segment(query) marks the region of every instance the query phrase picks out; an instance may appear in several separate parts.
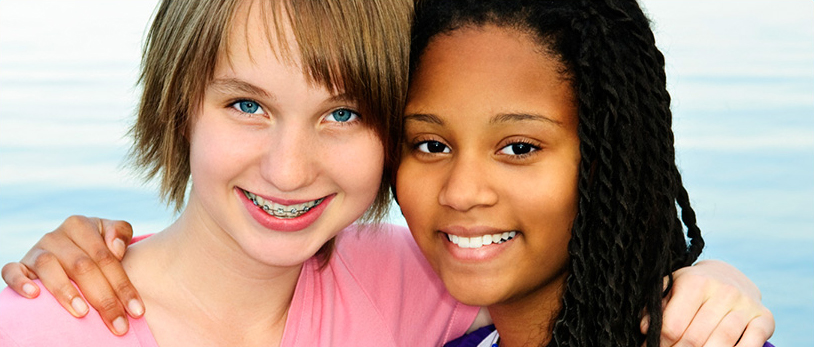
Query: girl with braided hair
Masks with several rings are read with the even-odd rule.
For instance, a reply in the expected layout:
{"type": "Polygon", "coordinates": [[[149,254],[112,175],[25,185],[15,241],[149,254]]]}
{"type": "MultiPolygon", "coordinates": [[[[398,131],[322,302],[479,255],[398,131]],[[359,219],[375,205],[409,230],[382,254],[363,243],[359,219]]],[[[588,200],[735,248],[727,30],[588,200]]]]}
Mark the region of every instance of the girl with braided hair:
{"type": "MultiPolygon", "coordinates": [[[[200,119],[186,127],[167,122],[156,136],[160,139],[172,134],[176,140],[171,153],[187,159],[195,152],[198,166],[192,167],[170,157],[160,162],[163,168],[179,168],[172,174],[162,178],[162,184],[170,178],[169,200],[178,203],[202,202],[213,211],[245,211],[250,214],[244,218],[237,212],[225,217],[216,216],[238,236],[245,234],[279,237],[278,242],[243,242],[238,245],[249,251],[231,247],[226,251],[239,251],[260,262],[285,261],[288,269],[300,267],[301,271],[286,272],[284,292],[269,295],[262,306],[253,298],[260,292],[254,286],[240,285],[243,280],[255,279],[258,267],[232,266],[226,261],[207,262],[202,276],[208,283],[198,282],[195,291],[183,280],[196,273],[190,262],[194,256],[223,253],[206,251],[224,245],[234,245],[231,240],[250,240],[242,237],[223,237],[224,242],[212,243],[207,237],[196,243],[183,242],[155,256],[155,247],[169,238],[161,233],[140,240],[125,259],[126,272],[116,260],[123,255],[130,236],[116,233],[128,228],[111,228],[112,232],[105,234],[106,244],[94,228],[100,225],[122,225],[76,217],[69,218],[59,229],[45,237],[26,257],[32,269],[27,269],[21,263],[4,266],[3,278],[9,280],[9,289],[0,295],[0,312],[7,314],[0,321],[0,337],[7,330],[31,339],[43,338],[34,334],[26,334],[17,328],[21,323],[42,321],[41,317],[29,312],[20,316],[3,312],[3,298],[23,309],[29,307],[12,290],[27,297],[35,297],[39,289],[28,276],[37,277],[55,295],[42,297],[37,303],[54,309],[58,303],[75,316],[88,315],[88,309],[75,287],[68,280],[68,276],[74,279],[89,301],[104,304],[81,321],[62,315],[62,330],[52,324],[49,328],[50,336],[62,339],[60,345],[65,345],[63,331],[75,336],[79,330],[63,329],[79,323],[98,331],[104,329],[103,321],[113,332],[130,338],[149,335],[144,322],[152,318],[139,319],[146,312],[127,277],[140,267],[132,265],[140,259],[146,259],[162,267],[154,272],[137,271],[132,282],[145,285],[160,285],[162,297],[154,287],[140,287],[154,318],[195,295],[209,294],[212,289],[228,298],[239,298],[239,302],[228,305],[228,301],[219,300],[217,307],[229,312],[242,312],[241,317],[223,316],[236,326],[249,327],[261,325],[280,312],[284,317],[274,321],[275,333],[284,332],[283,337],[267,337],[259,342],[289,346],[343,346],[350,345],[373,346],[393,345],[427,346],[441,344],[461,334],[469,327],[479,327],[480,321],[474,320],[479,308],[463,305],[451,298],[403,227],[380,225],[375,231],[364,226],[348,226],[362,211],[363,204],[354,204],[355,212],[326,209],[325,218],[311,218],[319,209],[313,208],[297,211],[270,209],[272,200],[279,197],[262,198],[260,190],[280,195],[278,184],[287,186],[286,196],[313,194],[306,189],[327,189],[328,178],[359,183],[354,196],[376,196],[369,205],[374,216],[385,209],[391,180],[390,169],[396,169],[397,146],[401,132],[399,115],[403,107],[407,84],[407,55],[409,24],[406,3],[359,1],[296,1],[276,2],[223,0],[229,6],[216,17],[197,11],[184,11],[185,6],[200,8],[218,8],[218,2],[166,1],[161,4],[172,10],[159,10],[155,24],[167,30],[151,30],[149,47],[154,47],[144,62],[153,68],[144,72],[144,82],[161,88],[146,88],[156,92],[183,91],[180,96],[186,96],[183,103],[162,102],[166,108],[194,109],[192,100],[202,97],[208,110],[216,109],[237,117],[241,132],[231,137],[240,140],[228,141],[217,132],[232,129],[228,124],[217,126],[211,113],[202,113],[200,119]],[[329,130],[318,134],[282,127],[304,123],[295,120],[325,120],[318,129],[329,130]],[[344,140],[342,146],[317,145],[313,140],[317,134],[344,140]],[[315,119],[308,106],[324,104],[313,100],[322,100],[332,106],[315,119]],[[273,35],[278,29],[291,30],[294,41],[275,41],[273,35]],[[220,175],[233,175],[241,180],[240,191],[222,189],[233,185],[220,175]],[[292,6],[292,16],[273,16],[275,6],[292,6]],[[146,274],[163,273],[176,275],[161,277],[162,281],[145,281],[146,274]],[[269,311],[268,303],[289,302],[278,311],[269,311]],[[166,56],[184,58],[173,65],[164,64],[166,56]],[[365,117],[354,111],[356,101],[362,112],[380,110],[365,117]],[[169,14],[183,15],[192,14],[181,21],[172,20],[169,14]],[[301,95],[310,95],[311,86],[322,97],[306,98],[301,95]],[[363,130],[373,132],[371,136],[351,136],[345,132],[364,134],[363,130]],[[292,59],[280,61],[287,49],[291,49],[292,59]],[[316,235],[319,242],[306,242],[306,235],[316,235]],[[357,15],[356,11],[373,11],[372,17],[357,15]],[[264,11],[250,11],[253,5],[260,10],[266,9],[271,18],[264,18],[264,11]],[[214,39],[220,31],[226,39],[223,44],[214,39]],[[352,145],[351,140],[361,138],[370,142],[352,145]],[[254,162],[245,156],[265,153],[254,162]],[[194,52],[186,48],[189,43],[200,44],[194,52]],[[385,160],[376,166],[375,154],[381,155],[385,160]],[[307,73],[284,63],[300,64],[307,73]],[[204,28],[213,34],[201,35],[195,31],[204,28]],[[233,174],[244,166],[237,166],[234,161],[244,162],[246,169],[233,174]],[[168,80],[164,86],[165,77],[178,75],[183,78],[168,80]],[[125,306],[134,320],[125,320],[125,306]],[[186,187],[191,173],[194,182],[192,188],[186,187]],[[191,265],[184,271],[179,271],[178,264],[191,265]],[[269,141],[286,139],[285,146],[269,141]],[[194,88],[212,84],[212,88],[201,90],[194,88]],[[184,197],[186,189],[192,189],[189,199],[184,197]],[[175,73],[166,73],[165,67],[173,67],[175,73]],[[389,64],[395,64],[403,68],[393,70],[389,64]],[[107,247],[111,247],[116,257],[108,253],[107,247]],[[91,263],[98,260],[100,271],[91,263]],[[191,81],[185,84],[175,87],[180,81],[191,81]],[[299,238],[303,243],[287,242],[299,238]],[[253,182],[244,181],[246,177],[253,177],[253,182]],[[128,321],[133,324],[126,334],[128,321]],[[342,30],[323,30],[326,28],[342,28],[342,30]],[[118,249],[113,239],[121,241],[118,249]],[[271,134],[259,130],[278,131],[271,134]],[[313,221],[315,228],[306,227],[313,221]],[[305,227],[298,232],[296,225],[305,227]],[[344,89],[347,93],[334,95],[344,89]],[[163,305],[168,300],[173,306],[163,305]],[[324,95],[333,95],[325,101],[324,95]],[[304,89],[310,93],[297,93],[304,89]],[[350,171],[346,165],[354,165],[350,171]]],[[[492,229],[505,228],[505,235],[475,224],[480,220],[465,218],[510,217],[523,211],[523,219],[529,217],[533,227],[555,229],[562,232],[547,238],[554,242],[550,248],[544,243],[535,242],[534,249],[553,256],[521,259],[525,263],[485,272],[491,279],[476,273],[469,273],[472,277],[456,283],[436,257],[426,239],[424,224],[439,220],[435,213],[427,213],[423,222],[419,208],[432,206],[434,201],[458,208],[464,208],[472,192],[490,194],[496,192],[460,190],[456,189],[478,186],[456,186],[461,182],[455,177],[448,178],[456,184],[447,186],[441,195],[434,184],[436,176],[449,173],[444,165],[425,172],[407,172],[439,161],[427,160],[450,149],[454,156],[460,148],[468,148],[471,143],[446,142],[431,131],[417,134],[415,129],[420,124],[448,125],[457,124],[448,115],[448,110],[476,110],[459,107],[479,99],[458,85],[445,90],[434,90],[427,80],[428,73],[439,79],[433,83],[455,82],[447,77],[473,71],[471,65],[446,66],[449,70],[435,71],[432,50],[434,37],[441,32],[455,32],[444,17],[451,14],[443,1],[438,4],[422,4],[421,8],[439,12],[431,16],[425,11],[419,12],[418,25],[424,32],[416,31],[416,48],[413,69],[416,74],[407,122],[407,132],[410,150],[406,153],[398,187],[403,209],[415,230],[414,234],[454,295],[468,303],[489,305],[496,318],[495,323],[507,339],[512,336],[505,329],[506,315],[490,304],[509,299],[508,295],[496,298],[492,294],[499,294],[501,287],[492,284],[514,285],[513,278],[501,277],[501,273],[512,274],[512,268],[525,269],[530,264],[537,268],[524,274],[530,280],[538,280],[537,272],[550,264],[560,264],[555,270],[557,281],[570,272],[580,280],[573,291],[578,299],[566,302],[575,312],[564,325],[568,327],[593,315],[601,319],[605,313],[605,305],[590,311],[591,297],[616,302],[626,298],[627,291],[639,288],[634,282],[617,283],[627,275],[627,267],[616,269],[610,265],[631,261],[625,248],[628,243],[641,247],[645,241],[661,244],[659,228],[681,232],[677,224],[664,224],[660,216],[675,212],[665,202],[642,193],[631,178],[641,168],[637,162],[627,164],[626,171],[620,171],[617,162],[643,157],[637,152],[621,152],[616,142],[636,140],[612,138],[599,142],[597,132],[606,135],[598,125],[591,125],[590,135],[577,138],[574,93],[561,77],[579,80],[576,68],[549,57],[558,46],[539,51],[544,45],[533,45],[523,41],[523,47],[535,49],[535,59],[543,52],[544,67],[555,67],[556,75],[537,66],[517,65],[521,72],[547,83],[544,90],[529,89],[535,96],[564,107],[561,113],[534,113],[535,108],[527,108],[505,93],[513,85],[503,86],[505,74],[489,75],[488,88],[498,87],[493,95],[486,93],[480,101],[498,101],[494,123],[501,132],[510,131],[519,124],[529,131],[541,130],[551,138],[540,139],[521,133],[500,140],[500,149],[493,152],[505,167],[517,170],[485,171],[476,166],[462,168],[484,176],[480,179],[497,179],[516,184],[526,196],[516,205],[500,204],[497,209],[473,208],[474,214],[459,214],[458,224],[440,225],[431,230],[442,230],[451,236],[459,234],[466,239],[455,240],[456,245],[474,244],[466,233],[483,233],[478,238],[482,247],[473,254],[494,249],[495,245],[483,246],[485,235],[489,234],[489,242],[513,249],[526,240],[539,240],[525,224],[491,225],[492,229]],[[580,216],[587,216],[577,224],[584,235],[572,239],[578,247],[573,250],[574,269],[562,271],[567,240],[566,233],[577,212],[577,174],[579,165],[585,166],[580,198],[580,216]],[[616,237],[613,233],[619,225],[631,228],[648,228],[647,240],[628,240],[632,235],[616,237]],[[658,207],[666,211],[654,210],[644,227],[629,222],[629,215],[650,211],[643,208],[655,201],[663,204],[658,207]],[[491,293],[464,290],[461,285],[483,283],[490,287],[491,293]],[[582,254],[593,257],[593,250],[608,256],[599,267],[591,265],[594,259],[582,259],[582,254]],[[427,92],[444,98],[439,101],[447,105],[439,109],[428,106],[427,92]],[[547,160],[538,162],[552,167],[544,172],[533,171],[541,166],[532,164],[540,158],[550,157],[568,160],[547,160]],[[429,202],[420,200],[411,189],[423,189],[432,194],[429,202]],[[581,163],[578,147],[580,141],[590,146],[581,163]],[[553,128],[539,128],[536,121],[541,121],[559,125],[553,128]],[[543,173],[551,176],[527,177],[523,174],[543,173]],[[588,236],[594,231],[603,236],[595,240],[588,236]],[[606,282],[619,286],[612,291],[606,288],[606,282]],[[599,183],[604,190],[593,193],[599,183]],[[627,204],[625,210],[617,210],[620,204],[627,204]],[[544,183],[537,186],[520,185],[530,183],[544,183]],[[604,297],[597,297],[596,293],[608,294],[604,297]],[[606,246],[593,244],[607,241],[606,246]],[[616,182],[625,178],[625,185],[616,182]],[[615,270],[606,274],[604,269],[615,270]]],[[[684,324],[677,328],[675,337],[702,336],[704,340],[713,330],[691,332],[699,316],[719,318],[729,316],[728,312],[755,311],[752,301],[739,306],[731,301],[718,302],[724,312],[709,312],[707,303],[687,299],[687,294],[680,300],[678,294],[671,304],[687,306],[685,311],[677,311],[672,317],[686,317],[684,324]]],[[[660,284],[653,283],[681,264],[689,264],[695,256],[683,255],[683,237],[676,235],[663,249],[677,254],[671,263],[638,275],[637,280],[658,288],[659,292],[647,297],[660,303],[660,284]]],[[[639,110],[624,92],[630,88],[625,84],[608,83],[603,74],[603,87],[611,85],[623,94],[614,95],[613,106],[630,104],[628,109],[612,110],[627,114],[639,110]]],[[[613,317],[626,317],[626,323],[639,316],[641,308],[653,309],[636,301],[628,304],[613,317]]],[[[602,90],[590,91],[580,103],[591,107],[584,115],[592,117],[595,110],[605,107],[595,95],[602,90]]],[[[177,99],[145,93],[145,109],[140,113],[146,119],[154,119],[151,109],[156,101],[177,99]]],[[[152,333],[175,338],[182,336],[183,329],[172,329],[176,326],[156,323],[152,333]]],[[[313,205],[336,205],[341,201],[349,201],[342,192],[324,199],[313,200],[313,205]]],[[[477,134],[478,112],[471,112],[463,125],[466,133],[477,134]]],[[[530,30],[519,24],[505,20],[496,22],[511,28],[527,41],[530,30]]],[[[666,171],[661,166],[674,169],[671,158],[653,164],[660,166],[652,172],[669,178],[676,173],[666,171]]],[[[184,314],[175,308],[171,313],[176,317],[184,318],[217,317],[212,311],[198,314],[184,314]]],[[[644,252],[638,255],[635,271],[658,256],[644,252]]],[[[597,330],[594,326],[585,325],[569,332],[581,337],[597,330]]],[[[447,6],[485,6],[481,10],[507,3],[451,3],[447,6]]],[[[143,137],[139,145],[142,153],[149,155],[153,137],[143,137]]],[[[606,132],[613,134],[616,126],[635,126],[627,123],[609,121],[606,132]]],[[[707,293],[704,289],[686,288],[675,293],[707,293]]],[[[115,338],[102,333],[95,342],[102,344],[115,338]]],[[[478,68],[488,72],[499,66],[490,62],[478,68]]],[[[721,274],[717,279],[732,279],[742,274],[721,274]]],[[[747,324],[733,325],[739,335],[747,324]]],[[[631,298],[643,297],[645,290],[639,289],[631,298]]],[[[487,52],[477,52],[473,57],[488,57],[487,52]]],[[[470,87],[484,86],[483,81],[474,81],[470,87]]],[[[205,329],[208,337],[221,330],[205,329]]],[[[507,54],[512,52],[501,47],[498,53],[507,54]]],[[[578,340],[578,345],[593,345],[592,340],[583,343],[578,340]]],[[[683,273],[691,272],[704,266],[695,266],[683,273]]],[[[241,334],[231,333],[229,337],[241,338],[241,334]]],[[[667,192],[665,199],[671,199],[672,192],[667,192]]],[[[478,141],[492,139],[489,134],[478,141]]],[[[554,304],[551,313],[560,311],[554,304]]],[[[660,249],[645,250],[656,254],[660,249]]],[[[460,254],[468,254],[456,249],[451,250],[460,254]]],[[[669,339],[662,345],[673,345],[669,339]]],[[[248,345],[246,338],[239,345],[248,345]]],[[[594,123],[601,125],[603,121],[598,119],[594,123]]],[[[669,123],[663,130],[669,133],[669,123]]],[[[705,301],[717,301],[714,296],[705,301]]],[[[502,199],[512,196],[497,195],[502,199]]],[[[651,326],[658,327],[657,319],[651,326]]],[[[195,344],[186,340],[184,345],[195,344]]],[[[490,23],[484,19],[477,23],[490,23]]]]}
{"type": "MultiPolygon", "coordinates": [[[[532,1],[478,0],[419,1],[416,7],[411,54],[411,79],[404,119],[403,150],[396,182],[397,197],[415,240],[452,295],[463,303],[487,307],[495,324],[451,342],[450,346],[659,346],[663,299],[672,284],[672,272],[695,261],[705,245],[675,161],[669,94],[666,88],[663,54],[657,48],[648,20],[635,0],[532,1]],[[650,313],[650,324],[646,331],[639,326],[642,312],[650,313]]],[[[727,341],[713,336],[707,343],[734,346],[739,334],[727,341]]],[[[765,341],[745,341],[738,346],[765,341]]]]}

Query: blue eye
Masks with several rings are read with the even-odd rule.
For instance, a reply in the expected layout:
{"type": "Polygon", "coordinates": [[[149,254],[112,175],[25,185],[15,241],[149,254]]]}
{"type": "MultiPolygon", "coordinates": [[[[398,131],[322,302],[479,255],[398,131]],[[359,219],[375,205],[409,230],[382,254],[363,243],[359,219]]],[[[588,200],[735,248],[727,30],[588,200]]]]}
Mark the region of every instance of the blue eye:
{"type": "Polygon", "coordinates": [[[427,153],[450,153],[450,148],[444,144],[438,141],[424,141],[419,143],[416,147],[419,151],[427,153]]]}
{"type": "Polygon", "coordinates": [[[524,155],[539,150],[539,148],[533,145],[526,143],[520,142],[516,142],[518,143],[513,143],[506,146],[501,149],[500,153],[511,155],[524,155]]]}
{"type": "Polygon", "coordinates": [[[357,119],[360,116],[355,112],[348,109],[341,108],[343,109],[338,109],[331,112],[326,118],[328,120],[342,123],[346,123],[357,119]]]}
{"type": "Polygon", "coordinates": [[[253,114],[265,114],[265,113],[261,106],[257,102],[250,100],[243,100],[233,103],[231,106],[237,110],[244,113],[253,114]]]}

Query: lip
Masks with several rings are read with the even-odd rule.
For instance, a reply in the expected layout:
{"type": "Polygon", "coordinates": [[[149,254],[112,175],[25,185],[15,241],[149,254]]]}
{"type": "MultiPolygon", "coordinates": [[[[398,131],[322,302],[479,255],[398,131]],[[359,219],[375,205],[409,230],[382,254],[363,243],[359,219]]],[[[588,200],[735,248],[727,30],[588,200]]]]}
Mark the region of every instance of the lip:
{"type": "MultiPolygon", "coordinates": [[[[234,191],[238,198],[243,204],[249,214],[257,223],[270,230],[284,232],[296,232],[307,228],[317,220],[325,210],[335,196],[335,194],[325,196],[323,201],[319,205],[315,206],[302,215],[292,218],[285,219],[277,218],[268,214],[246,197],[241,188],[235,187],[234,191]]],[[[288,200],[268,197],[260,195],[265,200],[272,201],[279,204],[288,205],[298,204],[314,200],[288,200]]]]}
{"type": "Polygon", "coordinates": [[[451,257],[456,260],[463,263],[477,263],[490,261],[498,257],[512,247],[515,243],[516,239],[523,234],[518,232],[514,239],[498,244],[495,243],[477,248],[462,248],[449,241],[447,234],[455,235],[465,237],[475,237],[484,235],[501,233],[508,230],[501,229],[483,226],[470,227],[454,226],[450,226],[437,231],[437,236],[451,257]]]}

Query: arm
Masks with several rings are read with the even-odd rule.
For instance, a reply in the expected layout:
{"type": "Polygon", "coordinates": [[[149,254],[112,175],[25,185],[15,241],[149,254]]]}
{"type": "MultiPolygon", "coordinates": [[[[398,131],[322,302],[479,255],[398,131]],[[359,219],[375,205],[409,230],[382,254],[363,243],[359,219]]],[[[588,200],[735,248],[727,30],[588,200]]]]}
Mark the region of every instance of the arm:
{"type": "MultiPolygon", "coordinates": [[[[40,291],[30,279],[39,277],[45,286],[70,313],[79,318],[87,313],[87,306],[67,278],[73,278],[93,307],[97,309],[110,330],[118,334],[126,332],[127,327],[116,329],[113,322],[124,315],[124,306],[132,317],[140,317],[144,311],[142,302],[123,270],[119,261],[124,253],[123,245],[129,243],[133,232],[126,222],[73,216],[69,218],[55,231],[44,236],[20,263],[9,263],[3,269],[3,278],[13,290],[26,297],[36,297],[40,291]]],[[[724,341],[724,345],[734,345],[740,336],[739,346],[759,346],[773,334],[774,319],[770,311],[760,303],[760,293],[756,286],[737,269],[723,262],[707,260],[677,271],[674,275],[675,283],[665,302],[661,346],[700,346],[707,342],[724,341]]],[[[642,330],[647,331],[648,316],[642,321],[642,330]]]]}
{"type": "MultiPolygon", "coordinates": [[[[674,285],[665,300],[661,346],[717,346],[760,347],[773,334],[775,326],[772,314],[761,302],[761,295],[756,285],[737,269],[725,262],[714,260],[704,260],[693,266],[680,269],[674,273],[674,285]]],[[[641,331],[646,332],[649,317],[644,317],[641,331]]]]}
{"type": "Polygon", "coordinates": [[[137,319],[144,314],[144,306],[137,292],[126,275],[120,262],[124,254],[126,246],[132,237],[132,227],[124,221],[114,221],[78,216],[71,216],[54,231],[45,235],[24,257],[20,263],[9,263],[2,268],[2,277],[9,287],[24,297],[33,298],[39,296],[40,288],[31,280],[38,278],[66,310],[76,317],[83,317],[89,310],[85,299],[98,311],[103,321],[114,334],[121,335],[127,332],[128,326],[125,311],[137,319]],[[84,299],[75,286],[70,283],[69,278],[73,280],[83,293],[84,299]]]}

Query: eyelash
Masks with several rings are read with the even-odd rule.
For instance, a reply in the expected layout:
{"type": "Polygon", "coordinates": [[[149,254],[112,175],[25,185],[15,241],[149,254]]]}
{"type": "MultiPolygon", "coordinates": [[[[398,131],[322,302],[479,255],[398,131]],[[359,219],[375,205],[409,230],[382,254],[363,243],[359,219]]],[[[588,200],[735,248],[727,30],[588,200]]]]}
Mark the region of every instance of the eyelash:
{"type": "Polygon", "coordinates": [[[438,143],[444,146],[446,150],[451,151],[451,148],[443,141],[439,140],[437,136],[419,135],[405,142],[409,147],[410,151],[420,156],[433,156],[445,153],[440,153],[436,152],[434,153],[422,150],[420,147],[425,146],[431,142],[438,143]]]}
{"type": "MultiPolygon", "coordinates": [[[[251,99],[238,99],[228,103],[228,107],[232,110],[244,115],[254,116],[255,115],[265,115],[266,111],[260,103],[251,99]],[[260,113],[255,113],[247,112],[241,109],[240,108],[239,104],[245,102],[252,103],[257,108],[256,111],[260,111],[260,113]]],[[[334,123],[338,126],[346,126],[353,125],[361,121],[361,115],[356,111],[350,108],[344,107],[340,107],[329,112],[323,119],[330,117],[334,113],[338,111],[346,111],[352,114],[350,116],[351,119],[347,121],[341,121],[337,120],[328,122],[334,123]]]]}
{"type": "Polygon", "coordinates": [[[265,110],[260,103],[254,100],[248,99],[239,99],[228,103],[228,107],[239,113],[252,116],[257,115],[264,115],[266,114],[265,110]],[[244,102],[251,103],[257,108],[256,111],[260,111],[260,113],[255,113],[247,112],[239,108],[239,104],[244,102]]]}
{"type": "Polygon", "coordinates": [[[343,122],[338,120],[330,121],[328,122],[335,123],[339,126],[348,126],[356,124],[361,122],[361,115],[356,111],[352,109],[344,107],[341,107],[330,111],[323,119],[326,119],[338,111],[343,111],[350,112],[351,114],[351,119],[343,122]],[[356,117],[352,118],[354,116],[356,117]]]}
{"type": "Polygon", "coordinates": [[[440,141],[434,140],[421,140],[414,143],[412,147],[416,151],[423,155],[430,155],[445,154],[450,152],[451,148],[447,145],[440,141]],[[427,150],[420,149],[423,146],[427,146],[431,143],[439,144],[445,148],[440,152],[430,152],[428,146],[427,150]]]}
{"type": "Polygon", "coordinates": [[[541,150],[540,146],[535,144],[530,141],[526,140],[516,140],[505,145],[501,147],[498,151],[499,154],[509,156],[514,158],[511,159],[523,159],[533,155],[537,152],[541,150]],[[503,153],[504,150],[515,145],[524,145],[530,147],[529,152],[525,153],[517,154],[513,154],[503,153]]]}
{"type": "MultiPolygon", "coordinates": [[[[541,147],[527,140],[516,140],[501,147],[497,152],[497,154],[509,157],[512,160],[521,160],[536,154],[537,152],[541,150],[541,147]],[[522,145],[530,147],[528,152],[524,153],[516,154],[503,153],[503,151],[515,145],[522,145]]],[[[441,141],[430,139],[419,139],[421,138],[415,140],[411,146],[413,150],[421,155],[425,155],[429,156],[449,153],[451,149],[448,145],[441,141]],[[441,152],[430,152],[429,148],[423,149],[420,147],[429,145],[431,143],[437,143],[444,147],[441,152]]]]}

